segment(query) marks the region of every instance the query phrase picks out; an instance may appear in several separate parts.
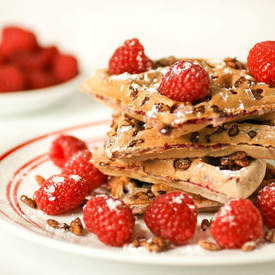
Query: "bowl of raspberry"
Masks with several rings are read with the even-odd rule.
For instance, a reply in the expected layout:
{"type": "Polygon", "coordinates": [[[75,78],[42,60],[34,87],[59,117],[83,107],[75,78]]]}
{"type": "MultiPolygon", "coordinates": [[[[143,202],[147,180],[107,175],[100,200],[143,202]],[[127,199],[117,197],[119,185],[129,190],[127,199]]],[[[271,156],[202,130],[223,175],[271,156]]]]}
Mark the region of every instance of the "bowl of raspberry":
{"type": "Polygon", "coordinates": [[[58,101],[67,96],[77,89],[80,79],[79,67],[78,62],[75,56],[62,52],[57,46],[51,45],[41,45],[36,36],[32,31],[16,26],[7,26],[2,29],[0,45],[0,114],[6,114],[17,113],[36,110],[46,107],[58,101]]]}

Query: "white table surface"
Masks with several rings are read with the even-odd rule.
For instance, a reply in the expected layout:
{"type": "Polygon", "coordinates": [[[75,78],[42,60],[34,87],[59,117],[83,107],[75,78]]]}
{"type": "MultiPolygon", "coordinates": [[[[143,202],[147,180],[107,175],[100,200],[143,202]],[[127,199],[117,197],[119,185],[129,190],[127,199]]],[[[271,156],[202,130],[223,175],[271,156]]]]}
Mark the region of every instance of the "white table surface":
{"type": "MultiPolygon", "coordinates": [[[[275,1],[270,0],[252,1],[225,1],[221,0],[203,1],[147,1],[143,0],[133,1],[86,1],[82,0],[72,1],[4,0],[0,0],[0,26],[8,23],[17,22],[32,27],[38,31],[42,41],[55,42],[78,55],[85,69],[106,65],[111,53],[118,43],[130,37],[139,37],[145,46],[147,54],[154,58],[168,55],[189,56],[204,56],[217,57],[236,56],[245,60],[248,50],[255,42],[263,40],[274,39],[274,20],[275,1]]],[[[51,274],[56,275],[117,274],[122,275],[127,274],[186,274],[190,275],[197,274],[227,275],[238,274],[274,274],[275,263],[260,265],[250,265],[223,267],[159,267],[155,266],[118,263],[92,259],[68,254],[37,245],[18,238],[0,228],[0,275],[34,274],[45,275],[51,274]]],[[[39,112],[22,115],[0,117],[0,154],[16,144],[22,142],[22,136],[26,139],[52,130],[93,120],[109,113],[111,111],[96,104],[83,95],[76,93],[70,98],[60,104],[39,112]]]]}

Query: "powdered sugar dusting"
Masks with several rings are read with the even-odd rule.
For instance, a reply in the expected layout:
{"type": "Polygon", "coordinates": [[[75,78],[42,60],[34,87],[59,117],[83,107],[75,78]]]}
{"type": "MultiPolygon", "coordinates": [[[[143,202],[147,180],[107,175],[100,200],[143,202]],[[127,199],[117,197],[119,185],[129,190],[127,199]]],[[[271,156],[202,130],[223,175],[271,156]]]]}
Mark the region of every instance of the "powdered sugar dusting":
{"type": "Polygon", "coordinates": [[[182,202],[182,198],[183,200],[184,196],[185,195],[181,194],[177,196],[174,196],[172,199],[173,204],[174,203],[181,204],[182,202]]]}
{"type": "Polygon", "coordinates": [[[78,175],[71,175],[70,178],[74,179],[76,181],[80,181],[82,178],[78,175]]]}
{"type": "Polygon", "coordinates": [[[56,176],[51,179],[54,183],[63,183],[65,180],[65,178],[60,176],[56,176]]]}
{"type": "Polygon", "coordinates": [[[121,202],[119,200],[115,200],[111,198],[106,201],[106,202],[110,210],[112,211],[117,209],[117,207],[121,205],[121,202]]]}

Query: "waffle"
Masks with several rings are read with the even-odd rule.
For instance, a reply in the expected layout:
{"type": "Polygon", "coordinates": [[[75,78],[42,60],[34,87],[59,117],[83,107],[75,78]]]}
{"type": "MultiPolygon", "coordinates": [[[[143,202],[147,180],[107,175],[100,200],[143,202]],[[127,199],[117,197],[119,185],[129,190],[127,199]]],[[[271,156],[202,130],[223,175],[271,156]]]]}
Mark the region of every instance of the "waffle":
{"type": "MultiPolygon", "coordinates": [[[[134,214],[142,214],[145,210],[148,205],[152,202],[152,200],[161,195],[171,191],[178,191],[179,189],[170,186],[165,184],[153,184],[139,181],[125,177],[113,177],[109,182],[112,192],[113,196],[122,200],[131,208],[134,214]]],[[[190,193],[186,193],[193,198],[193,200],[196,205],[199,212],[212,212],[216,211],[222,204],[218,202],[204,198],[202,196],[190,193]]],[[[253,201],[255,201],[258,191],[271,182],[275,180],[275,167],[272,165],[267,163],[266,173],[264,179],[258,188],[249,198],[253,201]]]]}
{"type": "MultiPolygon", "coordinates": [[[[142,214],[146,208],[152,201],[155,198],[161,195],[171,191],[178,191],[179,189],[174,188],[170,186],[163,184],[153,184],[139,181],[125,177],[114,177],[109,181],[111,188],[113,196],[122,200],[131,208],[134,214],[142,214]]],[[[222,204],[221,203],[204,198],[199,195],[188,193],[192,198],[197,207],[199,212],[213,212],[217,210],[222,204]]]]}
{"type": "Polygon", "coordinates": [[[110,130],[108,134],[109,139],[105,143],[105,150],[108,157],[113,159],[117,158],[122,159],[138,160],[180,158],[194,158],[208,156],[225,156],[237,151],[243,151],[250,156],[257,159],[275,159],[275,126],[274,121],[265,121],[260,124],[255,122],[235,123],[229,123],[215,128],[207,127],[197,132],[176,138],[159,134],[157,129],[148,126],[144,123],[128,116],[127,114],[121,114],[113,117],[113,122],[110,130]]]}
{"type": "Polygon", "coordinates": [[[112,176],[122,176],[136,179],[142,181],[155,184],[164,184],[188,192],[200,195],[208,199],[223,203],[233,198],[247,198],[255,191],[262,181],[265,175],[266,163],[264,160],[251,160],[240,158],[239,161],[246,160],[245,167],[236,167],[231,164],[227,167],[215,158],[208,158],[204,159],[200,158],[194,159],[170,159],[162,160],[156,159],[144,161],[140,161],[126,162],[122,160],[111,160],[107,158],[103,148],[95,148],[93,155],[93,163],[102,173],[112,176]]]}
{"type": "Polygon", "coordinates": [[[114,109],[125,113],[158,129],[161,134],[169,135],[173,138],[192,133],[204,128],[209,125],[216,127],[225,123],[249,118],[258,117],[264,114],[275,111],[275,88],[271,87],[264,83],[260,83],[251,77],[245,67],[245,65],[234,59],[216,60],[212,59],[184,59],[198,63],[208,72],[211,79],[211,95],[200,102],[193,104],[186,102],[178,102],[160,94],[158,91],[159,84],[169,68],[169,66],[178,59],[172,58],[168,58],[156,62],[156,68],[150,71],[139,74],[131,74],[125,73],[118,75],[109,75],[107,69],[98,70],[87,80],[81,85],[81,90],[92,95],[101,102],[110,106],[114,109]]]}

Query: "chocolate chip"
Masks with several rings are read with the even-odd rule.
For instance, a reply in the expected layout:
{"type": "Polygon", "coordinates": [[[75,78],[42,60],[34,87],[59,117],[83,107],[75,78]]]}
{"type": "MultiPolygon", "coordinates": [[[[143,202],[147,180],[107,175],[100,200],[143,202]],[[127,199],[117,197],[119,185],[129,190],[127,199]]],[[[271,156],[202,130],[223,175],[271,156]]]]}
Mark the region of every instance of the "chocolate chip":
{"type": "Polygon", "coordinates": [[[231,137],[233,137],[239,134],[239,129],[237,124],[234,124],[234,125],[230,127],[228,131],[228,135],[231,137]]]}
{"type": "Polygon", "coordinates": [[[224,74],[220,75],[216,81],[216,84],[222,88],[230,88],[232,85],[232,74],[226,73],[228,74],[224,74]]]}
{"type": "Polygon", "coordinates": [[[172,127],[170,125],[166,125],[166,126],[160,129],[160,133],[166,135],[170,135],[172,130],[172,127]]]}
{"type": "Polygon", "coordinates": [[[129,143],[128,147],[133,147],[144,142],[144,140],[142,139],[136,139],[138,140],[134,140],[129,143]]]}
{"type": "Polygon", "coordinates": [[[199,132],[194,132],[191,134],[190,141],[193,143],[197,143],[199,140],[199,132]]]}
{"type": "Polygon", "coordinates": [[[251,130],[247,133],[252,140],[257,134],[257,132],[253,130],[251,130]]]}
{"type": "Polygon", "coordinates": [[[193,113],[205,113],[205,106],[201,105],[202,106],[195,107],[193,111],[193,113]]]}
{"type": "Polygon", "coordinates": [[[146,98],[145,96],[140,105],[141,106],[142,106],[150,99],[147,95],[146,98]]]}
{"type": "Polygon", "coordinates": [[[208,144],[211,140],[211,134],[207,134],[206,136],[205,134],[205,139],[207,143],[208,141],[208,144]]]}
{"type": "Polygon", "coordinates": [[[221,111],[217,105],[212,105],[211,107],[213,110],[213,112],[218,113],[222,112],[221,111]]]}
{"type": "Polygon", "coordinates": [[[170,107],[167,105],[163,103],[158,103],[154,105],[157,111],[160,112],[168,112],[170,111],[170,107]]]}
{"type": "Polygon", "coordinates": [[[187,170],[190,166],[192,162],[189,158],[184,158],[186,159],[178,159],[174,161],[174,168],[176,169],[183,170],[187,170]]]}
{"type": "Polygon", "coordinates": [[[262,89],[251,89],[251,91],[253,95],[256,100],[259,100],[263,98],[263,96],[261,95],[263,91],[262,89]]]}
{"type": "Polygon", "coordinates": [[[235,95],[236,94],[238,93],[234,90],[233,89],[229,89],[230,92],[235,95]]]}

